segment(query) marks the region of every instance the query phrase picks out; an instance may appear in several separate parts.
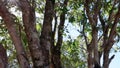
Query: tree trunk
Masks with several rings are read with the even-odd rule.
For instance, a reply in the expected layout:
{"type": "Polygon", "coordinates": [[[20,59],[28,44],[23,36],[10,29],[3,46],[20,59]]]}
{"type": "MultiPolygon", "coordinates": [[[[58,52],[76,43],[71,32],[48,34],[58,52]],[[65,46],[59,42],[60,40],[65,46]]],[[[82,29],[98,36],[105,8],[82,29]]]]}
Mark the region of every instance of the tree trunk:
{"type": "Polygon", "coordinates": [[[93,60],[92,55],[92,51],[89,51],[88,54],[88,61],[87,59],[88,63],[88,68],[93,68],[93,60]]]}
{"type": "Polygon", "coordinates": [[[98,64],[100,67],[100,60],[98,52],[98,31],[96,27],[97,26],[92,26],[92,43],[93,47],[94,59],[93,58],[94,62],[94,67],[97,66],[95,64],[98,64]]]}
{"type": "Polygon", "coordinates": [[[52,62],[51,61],[50,56],[50,51],[52,40],[52,23],[54,12],[54,5],[55,1],[50,0],[46,0],[45,12],[44,17],[43,25],[41,34],[40,39],[40,44],[42,47],[43,52],[44,56],[44,61],[47,68],[49,68],[53,67],[49,64],[52,62]],[[50,65],[52,67],[50,67],[49,67],[50,65]]]}
{"type": "Polygon", "coordinates": [[[36,29],[35,22],[35,11],[33,10],[35,10],[30,4],[27,0],[26,1],[22,0],[20,0],[20,7],[22,11],[23,24],[24,24],[26,36],[27,36],[28,44],[30,51],[33,63],[33,67],[36,68],[44,68],[45,62],[44,64],[45,55],[43,53],[43,49],[42,51],[43,47],[41,45],[40,47],[40,42],[38,34],[36,29]]]}
{"type": "MultiPolygon", "coordinates": [[[[65,14],[68,12],[64,11],[65,8],[67,8],[67,4],[69,0],[65,0],[63,4],[63,10],[61,14],[60,17],[60,23],[58,29],[58,38],[57,43],[55,46],[54,43],[52,44],[51,49],[52,47],[51,54],[52,52],[51,56],[52,54],[51,59],[53,67],[51,68],[62,68],[61,59],[61,50],[60,52],[63,40],[64,24],[65,22],[65,14]]],[[[54,38],[53,37],[53,39],[54,39],[54,38]]]]}
{"type": "Polygon", "coordinates": [[[103,63],[103,67],[105,68],[109,68],[109,50],[104,49],[103,60],[104,60],[103,63]]]}
{"type": "Polygon", "coordinates": [[[23,46],[22,42],[20,38],[19,33],[18,35],[16,29],[14,19],[15,18],[14,15],[10,14],[4,4],[1,5],[2,2],[0,0],[0,17],[1,15],[3,19],[7,28],[13,42],[17,53],[17,58],[21,68],[30,68],[29,64],[29,60],[28,62],[27,57],[24,49],[23,46]]]}

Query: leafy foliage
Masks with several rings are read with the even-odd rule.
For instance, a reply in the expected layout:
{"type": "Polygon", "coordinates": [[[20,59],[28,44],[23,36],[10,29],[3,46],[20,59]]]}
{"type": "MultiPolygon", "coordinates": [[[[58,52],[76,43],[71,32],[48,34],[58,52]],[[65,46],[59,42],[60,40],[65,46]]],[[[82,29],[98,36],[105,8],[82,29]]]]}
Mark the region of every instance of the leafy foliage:
{"type": "Polygon", "coordinates": [[[87,56],[86,58],[86,53],[84,49],[86,49],[82,46],[84,45],[80,45],[80,41],[79,40],[81,39],[78,38],[73,40],[72,39],[69,41],[64,42],[61,50],[62,54],[61,56],[62,60],[61,58],[63,66],[64,67],[69,68],[67,67],[72,68],[86,68],[86,60],[87,56]]]}

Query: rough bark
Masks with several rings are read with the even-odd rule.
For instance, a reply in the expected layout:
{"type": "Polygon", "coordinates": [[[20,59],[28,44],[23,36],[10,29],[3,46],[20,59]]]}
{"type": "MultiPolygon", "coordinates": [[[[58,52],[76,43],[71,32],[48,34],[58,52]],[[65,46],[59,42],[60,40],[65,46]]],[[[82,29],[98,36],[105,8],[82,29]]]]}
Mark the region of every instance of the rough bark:
{"type": "Polygon", "coordinates": [[[30,51],[33,63],[33,67],[36,68],[45,68],[45,62],[44,64],[45,55],[44,55],[42,50],[43,48],[44,47],[40,46],[40,42],[39,37],[37,31],[35,27],[35,8],[31,6],[29,2],[27,1],[29,0],[20,0],[20,6],[19,6],[22,11],[22,16],[23,22],[25,29],[26,37],[27,35],[28,44],[30,51]]]}
{"type": "Polygon", "coordinates": [[[29,60],[28,62],[27,57],[25,51],[23,47],[23,45],[19,36],[19,34],[17,34],[17,33],[14,20],[14,15],[10,14],[4,4],[2,4],[1,0],[0,3],[0,15],[3,19],[7,28],[13,42],[17,53],[17,58],[21,68],[29,68],[30,67],[29,64],[29,60]]]}
{"type": "Polygon", "coordinates": [[[50,68],[53,67],[49,64],[51,63],[50,56],[51,53],[50,52],[51,45],[52,39],[51,40],[52,36],[52,23],[54,12],[54,5],[55,1],[53,0],[46,0],[45,12],[44,17],[43,25],[41,34],[40,39],[40,43],[43,49],[43,53],[45,58],[44,59],[45,63],[47,67],[50,66],[50,68]]]}

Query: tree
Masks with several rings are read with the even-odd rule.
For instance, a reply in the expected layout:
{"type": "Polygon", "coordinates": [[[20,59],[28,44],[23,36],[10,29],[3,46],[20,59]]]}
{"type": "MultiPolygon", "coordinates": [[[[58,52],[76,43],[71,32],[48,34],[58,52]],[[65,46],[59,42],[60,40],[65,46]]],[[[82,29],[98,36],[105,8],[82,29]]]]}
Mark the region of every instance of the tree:
{"type": "MultiPolygon", "coordinates": [[[[53,42],[52,41],[51,51],[52,55],[51,56],[52,60],[50,60],[54,63],[52,63],[54,66],[54,68],[62,68],[61,61],[61,48],[63,40],[63,36],[64,26],[65,20],[66,8],[68,1],[69,0],[65,0],[63,3],[63,5],[61,9],[62,11],[60,15],[60,24],[58,26],[58,39],[55,46],[55,42],[54,40],[56,29],[57,24],[55,24],[55,25],[52,38],[53,42]],[[56,61],[56,59],[57,59],[57,60],[56,61]]],[[[56,21],[56,23],[57,23],[57,22],[56,21]]]]}
{"type": "Polygon", "coordinates": [[[114,57],[114,55],[109,58],[109,54],[112,47],[118,38],[117,37],[118,33],[117,30],[117,26],[119,23],[119,1],[117,0],[114,1],[110,0],[104,1],[96,0],[94,1],[90,0],[87,0],[79,2],[79,4],[75,2],[74,2],[76,5],[73,10],[73,13],[71,10],[72,15],[70,15],[70,22],[76,22],[80,23],[80,28],[82,25],[82,30],[80,30],[80,35],[84,37],[84,40],[86,44],[88,55],[88,68],[92,68],[94,67],[96,68],[97,66],[105,68],[109,68],[109,65],[111,61],[114,57]],[[103,54],[103,64],[104,65],[100,66],[101,64],[100,63],[100,59],[103,54]],[[81,16],[81,17],[77,15],[80,14],[81,16]],[[76,12],[79,11],[81,12],[76,12]],[[80,8],[82,9],[79,9],[80,8]]]}
{"type": "MultiPolygon", "coordinates": [[[[34,0],[30,1],[24,0],[26,1],[22,0],[18,1],[19,0],[15,0],[13,1],[9,1],[10,5],[12,4],[13,5],[17,5],[21,12],[22,12],[22,16],[23,26],[25,29],[25,31],[24,31],[26,35],[27,40],[29,49],[30,51],[33,64],[33,67],[38,68],[49,68],[50,66],[50,62],[51,64],[50,60],[51,58],[51,62],[53,58],[48,57],[50,56],[50,52],[54,54],[51,55],[55,55],[56,53],[51,52],[50,48],[53,46],[55,51],[55,47],[56,46],[52,45],[52,41],[50,41],[55,39],[53,38],[52,37],[52,21],[54,13],[54,5],[55,1],[53,0],[46,0],[45,11],[43,25],[40,38],[39,37],[36,29],[35,16],[35,9],[36,4],[34,0]]],[[[16,50],[19,63],[21,68],[28,68],[30,67],[28,58],[26,54],[26,52],[23,46],[23,44],[21,38],[19,34],[17,34],[17,30],[15,26],[16,26],[15,22],[16,16],[10,13],[6,7],[6,4],[3,3],[7,1],[0,1],[1,2],[0,7],[1,11],[0,9],[0,15],[3,19],[10,35],[15,46],[16,50]]],[[[61,20],[62,19],[60,23],[61,23],[59,27],[59,31],[58,33],[60,37],[59,36],[60,43],[58,40],[58,43],[56,47],[59,48],[58,52],[59,50],[60,52],[60,47],[62,44],[61,45],[62,41],[62,34],[64,23],[65,19],[65,13],[64,10],[61,14],[61,20]],[[63,16],[64,16],[63,19],[62,16],[63,16]]],[[[56,67],[61,68],[60,58],[57,59],[59,59],[59,63],[57,65],[55,64],[54,65],[53,67],[56,68],[56,67]]],[[[66,8],[67,3],[68,1],[66,0],[64,4],[63,9],[66,8]]],[[[55,59],[52,63],[55,63],[56,63],[55,59]]],[[[57,56],[60,57],[60,54],[57,56]]],[[[52,57],[56,58],[55,56],[52,57]]]]}
{"type": "Polygon", "coordinates": [[[21,40],[18,34],[17,33],[15,26],[14,15],[13,15],[10,13],[9,12],[7,8],[6,9],[5,4],[2,4],[4,3],[0,0],[0,6],[1,4],[0,9],[0,17],[1,15],[5,23],[9,33],[12,39],[16,49],[17,53],[17,57],[19,61],[19,65],[20,64],[22,68],[26,68],[24,67],[28,68],[29,66],[28,60],[26,58],[26,54],[23,47],[21,40]]]}
{"type": "MultiPolygon", "coordinates": [[[[3,35],[5,39],[9,38],[9,42],[11,37],[11,39],[14,45],[15,49],[16,56],[19,64],[21,68],[28,68],[32,67],[37,68],[55,68],[72,67],[79,67],[84,68],[88,65],[88,68],[96,68],[100,67],[108,68],[111,61],[114,57],[114,55],[109,58],[109,54],[111,49],[114,44],[118,40],[119,34],[119,30],[118,28],[120,12],[119,0],[113,0],[115,1],[109,0],[104,0],[106,1],[100,0],[75,0],[77,1],[71,0],[20,0],[9,0],[6,5],[6,1],[0,0],[0,9],[1,23],[3,23],[2,27],[0,27],[3,33],[1,34],[0,35],[9,33],[10,37],[10,39],[8,35],[3,35]],[[68,30],[66,29],[65,24],[69,19],[69,23],[74,24],[71,26],[77,25],[78,30],[79,34],[76,39],[72,39],[70,35],[67,39],[71,39],[64,42],[63,38],[66,37],[66,32],[70,34],[68,30]],[[17,11],[21,13],[22,15],[23,16],[16,15],[15,12],[9,12],[12,7],[17,11]],[[103,65],[101,66],[100,61],[101,63],[100,59],[103,54],[103,65]],[[38,18],[37,19],[36,12],[40,15],[42,19],[38,18]],[[70,63],[73,65],[66,65],[64,64],[69,64],[70,63]],[[43,21],[43,24],[38,22],[43,21]],[[83,58],[81,58],[81,56],[86,56],[83,58]],[[82,59],[85,59],[84,62],[82,59]],[[85,63],[86,61],[88,64],[85,63]],[[3,31],[2,29],[3,26],[3,31]],[[66,54],[67,51],[67,56],[66,54]]],[[[11,42],[7,43],[3,39],[2,44],[5,46],[11,42]]]]}
{"type": "Polygon", "coordinates": [[[109,54],[110,50],[115,42],[114,38],[116,37],[116,32],[117,24],[119,20],[119,10],[120,10],[119,5],[116,7],[114,6],[117,4],[119,4],[119,1],[115,0],[117,1],[107,1],[109,2],[101,1],[90,1],[86,0],[85,3],[84,7],[85,5],[86,16],[87,16],[91,26],[92,32],[92,39],[90,43],[91,44],[87,44],[88,52],[89,52],[88,59],[88,65],[89,67],[87,68],[94,68],[92,67],[94,63],[94,66],[97,62],[100,66],[100,57],[102,53],[103,55],[103,66],[104,68],[108,68],[110,63],[114,56],[114,55],[110,58],[109,59],[109,54]],[[101,51],[98,50],[98,45],[99,39],[102,39],[98,36],[98,32],[99,28],[97,25],[99,24],[98,21],[99,23],[98,19],[99,19],[101,24],[100,24],[102,28],[102,34],[101,36],[103,37],[102,44],[100,47],[101,51]],[[103,15],[102,17],[102,13],[105,15],[104,11],[106,11],[107,11],[108,15],[107,19],[104,19],[104,17],[103,15]],[[102,3],[104,4],[109,3],[107,4],[111,4],[111,8],[110,6],[109,9],[104,8],[108,6],[107,5],[103,6],[102,3]],[[94,62],[92,62],[92,51],[94,54],[94,62]],[[115,10],[115,8],[118,9],[118,11],[115,10]],[[93,6],[90,4],[93,3],[93,6]],[[89,7],[92,6],[92,8],[89,7]],[[110,28],[110,33],[109,31],[110,28]],[[93,48],[95,49],[90,49],[93,48]],[[103,12],[100,12],[102,11],[103,11],[103,12]]]}

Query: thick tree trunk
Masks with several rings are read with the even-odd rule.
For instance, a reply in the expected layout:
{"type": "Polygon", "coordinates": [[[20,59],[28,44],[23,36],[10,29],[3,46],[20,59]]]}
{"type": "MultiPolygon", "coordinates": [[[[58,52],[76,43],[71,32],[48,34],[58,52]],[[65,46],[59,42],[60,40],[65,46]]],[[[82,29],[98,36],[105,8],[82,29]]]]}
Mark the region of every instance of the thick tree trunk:
{"type": "Polygon", "coordinates": [[[44,56],[44,61],[47,68],[52,68],[53,67],[49,64],[51,63],[50,54],[51,54],[50,51],[51,46],[52,42],[52,23],[54,12],[54,5],[55,1],[50,0],[46,0],[45,12],[44,17],[43,25],[41,34],[40,39],[40,45],[41,45],[43,49],[42,48],[44,56]],[[49,67],[49,66],[50,66],[51,67],[49,67]]]}
{"type": "Polygon", "coordinates": [[[98,66],[99,66],[99,68],[100,68],[100,59],[98,52],[98,31],[96,27],[97,26],[92,26],[92,42],[93,48],[94,60],[93,58],[94,62],[93,61],[94,65],[94,68],[98,66]]]}
{"type": "Polygon", "coordinates": [[[36,29],[35,22],[35,10],[34,12],[35,8],[33,8],[27,0],[20,0],[20,7],[22,11],[23,22],[25,29],[26,37],[27,35],[28,44],[30,51],[33,63],[33,67],[36,68],[44,68],[45,62],[44,64],[45,60],[44,62],[45,56],[43,53],[43,49],[44,49],[41,45],[40,47],[40,42],[38,34],[36,29]]]}
{"type": "Polygon", "coordinates": [[[17,54],[18,61],[20,65],[21,68],[29,68],[30,67],[29,64],[29,60],[28,62],[27,57],[24,49],[23,46],[22,42],[19,36],[19,34],[17,34],[17,33],[14,20],[14,15],[10,14],[5,6],[6,5],[1,4],[3,2],[0,1],[0,17],[1,15],[3,19],[7,28],[10,35],[14,44],[17,54]]]}
{"type": "Polygon", "coordinates": [[[52,51],[51,61],[52,67],[49,68],[62,68],[61,59],[61,54],[60,50],[55,47],[52,51]]]}

